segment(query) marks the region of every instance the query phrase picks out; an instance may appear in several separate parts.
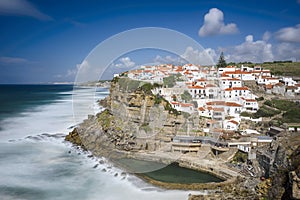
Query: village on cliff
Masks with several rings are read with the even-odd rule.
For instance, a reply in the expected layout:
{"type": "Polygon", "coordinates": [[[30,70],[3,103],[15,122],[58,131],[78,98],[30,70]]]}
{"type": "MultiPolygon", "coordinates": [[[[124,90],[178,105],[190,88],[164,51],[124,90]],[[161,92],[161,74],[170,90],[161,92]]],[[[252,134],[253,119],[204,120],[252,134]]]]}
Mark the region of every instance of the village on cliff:
{"type": "MultiPolygon", "coordinates": [[[[248,158],[255,159],[256,155],[251,153],[251,150],[257,146],[269,145],[277,134],[285,130],[276,126],[268,127],[267,131],[259,130],[247,125],[249,121],[253,124],[263,121],[262,117],[253,117],[260,107],[259,102],[266,95],[270,94],[292,99],[296,97],[300,94],[300,84],[291,78],[287,77],[279,77],[272,75],[270,69],[264,69],[260,66],[248,67],[243,65],[240,67],[232,66],[220,67],[218,68],[213,66],[207,67],[191,64],[187,64],[180,66],[169,64],[162,64],[151,66],[142,66],[138,69],[133,70],[126,72],[121,75],[115,73],[115,76],[125,76],[131,79],[151,83],[155,83],[163,85],[152,90],[152,93],[160,96],[167,100],[173,108],[180,112],[192,114],[196,114],[204,121],[202,130],[194,131],[188,129],[186,135],[178,135],[173,138],[172,151],[176,151],[184,153],[189,152],[198,152],[200,144],[210,144],[214,149],[216,153],[221,153],[231,148],[235,148],[248,154],[248,158]],[[239,140],[232,139],[236,132],[245,137],[239,140]],[[253,93],[252,88],[259,88],[261,93],[260,97],[253,93]]],[[[286,129],[292,131],[297,131],[297,126],[291,126],[286,129]]]]}

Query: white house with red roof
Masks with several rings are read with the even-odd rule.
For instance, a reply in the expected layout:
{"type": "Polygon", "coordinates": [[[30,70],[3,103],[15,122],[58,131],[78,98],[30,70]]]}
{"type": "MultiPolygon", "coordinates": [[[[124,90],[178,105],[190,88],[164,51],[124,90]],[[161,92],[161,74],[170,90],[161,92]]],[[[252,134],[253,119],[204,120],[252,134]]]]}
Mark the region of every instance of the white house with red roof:
{"type": "Polygon", "coordinates": [[[255,80],[255,75],[250,71],[242,71],[241,69],[237,68],[236,67],[234,71],[223,72],[222,75],[223,76],[227,76],[233,78],[238,78],[242,80],[247,81],[255,80]]]}
{"type": "Polygon", "coordinates": [[[279,80],[282,82],[287,86],[294,86],[298,83],[296,81],[289,77],[283,77],[279,80]]]}
{"type": "Polygon", "coordinates": [[[257,84],[262,85],[270,85],[268,84],[274,85],[278,83],[279,83],[279,78],[270,76],[261,76],[261,75],[257,77],[256,80],[257,84]]]}
{"type": "Polygon", "coordinates": [[[225,120],[223,122],[223,129],[225,130],[229,130],[234,131],[238,130],[240,122],[240,119],[235,118],[231,118],[233,119],[225,120]]]}
{"type": "Polygon", "coordinates": [[[251,95],[251,92],[248,87],[230,87],[232,88],[227,88],[223,90],[222,89],[221,95],[223,98],[230,99],[238,99],[240,97],[247,97],[251,95]]]}
{"type": "Polygon", "coordinates": [[[175,101],[171,101],[170,103],[173,108],[179,111],[186,112],[186,113],[190,113],[190,114],[195,112],[194,105],[190,103],[183,103],[175,101]]]}
{"type": "Polygon", "coordinates": [[[239,117],[240,113],[241,113],[243,108],[242,106],[243,105],[236,102],[231,102],[227,101],[229,102],[225,102],[225,112],[227,116],[230,116],[239,117]]]}
{"type": "Polygon", "coordinates": [[[226,78],[221,78],[219,81],[219,85],[222,90],[223,88],[223,90],[227,88],[238,87],[242,87],[242,80],[238,78],[228,78],[224,77],[226,78]]]}
{"type": "Polygon", "coordinates": [[[225,73],[228,72],[233,72],[237,69],[236,68],[235,66],[228,66],[224,68],[218,68],[218,74],[220,75],[224,73],[225,71],[225,73]]]}
{"type": "Polygon", "coordinates": [[[243,111],[252,112],[256,112],[259,108],[258,102],[257,102],[255,98],[246,98],[242,97],[241,96],[240,101],[243,106],[242,112],[243,111]]]}

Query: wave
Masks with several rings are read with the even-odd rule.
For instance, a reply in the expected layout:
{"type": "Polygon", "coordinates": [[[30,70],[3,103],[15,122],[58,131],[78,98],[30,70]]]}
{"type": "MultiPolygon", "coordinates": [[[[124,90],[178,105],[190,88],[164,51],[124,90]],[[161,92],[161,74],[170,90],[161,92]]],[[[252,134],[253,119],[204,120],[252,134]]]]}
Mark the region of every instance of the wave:
{"type": "MultiPolygon", "coordinates": [[[[64,141],[64,137],[76,124],[73,117],[72,95],[74,95],[73,91],[65,92],[63,98],[56,100],[49,104],[35,107],[34,109],[24,112],[20,115],[2,120],[0,126],[2,129],[0,132],[0,199],[28,199],[63,200],[67,199],[80,200],[96,200],[100,199],[111,200],[127,200],[137,199],[150,200],[154,199],[165,200],[169,199],[180,200],[188,198],[188,191],[163,190],[153,186],[132,175],[126,173],[120,169],[114,166],[104,158],[95,158],[88,152],[83,152],[64,141]]],[[[85,103],[85,98],[91,90],[89,89],[84,89],[79,93],[75,93],[81,98],[76,98],[85,103]]],[[[102,109],[95,102],[88,111],[97,112],[102,109]]],[[[104,92],[99,91],[94,96],[95,99],[105,97],[104,92]]],[[[87,113],[81,116],[81,120],[87,117],[87,113]]]]}

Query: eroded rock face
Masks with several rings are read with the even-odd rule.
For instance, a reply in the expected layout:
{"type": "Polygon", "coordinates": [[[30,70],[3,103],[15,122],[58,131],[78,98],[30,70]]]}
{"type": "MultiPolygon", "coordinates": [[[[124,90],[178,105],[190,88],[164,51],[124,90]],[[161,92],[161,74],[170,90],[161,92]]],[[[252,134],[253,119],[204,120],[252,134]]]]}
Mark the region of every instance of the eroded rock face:
{"type": "Polygon", "coordinates": [[[270,179],[271,177],[272,182],[271,186],[268,192],[268,198],[273,199],[300,199],[299,174],[300,176],[300,136],[290,136],[286,135],[288,136],[283,137],[276,142],[278,144],[275,150],[275,154],[274,161],[271,165],[269,175],[270,179]]]}
{"type": "Polygon", "coordinates": [[[292,198],[296,199],[300,199],[300,179],[296,173],[297,172],[294,171],[290,172],[290,174],[289,179],[291,183],[292,189],[291,194],[292,192],[292,198]]]}
{"type": "Polygon", "coordinates": [[[126,151],[155,151],[162,148],[171,150],[171,146],[167,144],[175,134],[186,134],[188,121],[190,130],[198,130],[199,122],[198,117],[190,116],[189,120],[186,116],[174,112],[168,102],[152,94],[150,90],[145,90],[140,87],[134,89],[128,90],[118,82],[112,82],[110,89],[110,95],[100,103],[106,108],[103,112],[99,113],[95,116],[91,116],[70,133],[65,139],[83,147],[97,154],[115,149],[126,151]]]}

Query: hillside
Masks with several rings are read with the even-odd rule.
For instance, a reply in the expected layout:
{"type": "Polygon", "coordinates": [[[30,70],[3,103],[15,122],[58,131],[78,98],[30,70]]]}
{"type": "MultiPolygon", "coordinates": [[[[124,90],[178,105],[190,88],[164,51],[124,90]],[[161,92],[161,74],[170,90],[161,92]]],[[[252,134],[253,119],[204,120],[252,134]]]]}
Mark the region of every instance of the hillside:
{"type": "Polygon", "coordinates": [[[235,65],[240,67],[242,65],[250,67],[253,67],[258,65],[261,66],[266,69],[270,69],[272,73],[273,74],[279,76],[285,76],[300,77],[300,62],[279,61],[278,61],[273,61],[275,62],[254,63],[247,62],[241,63],[230,63],[227,65],[235,65]]]}

